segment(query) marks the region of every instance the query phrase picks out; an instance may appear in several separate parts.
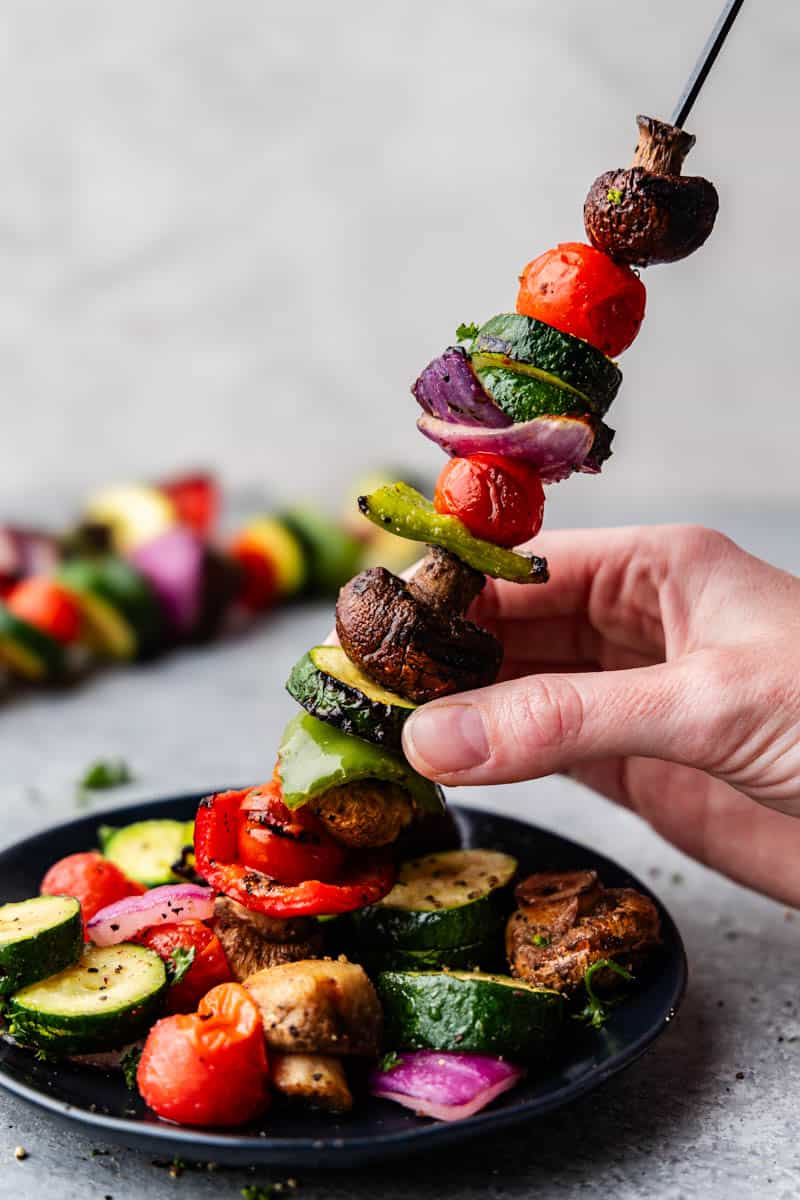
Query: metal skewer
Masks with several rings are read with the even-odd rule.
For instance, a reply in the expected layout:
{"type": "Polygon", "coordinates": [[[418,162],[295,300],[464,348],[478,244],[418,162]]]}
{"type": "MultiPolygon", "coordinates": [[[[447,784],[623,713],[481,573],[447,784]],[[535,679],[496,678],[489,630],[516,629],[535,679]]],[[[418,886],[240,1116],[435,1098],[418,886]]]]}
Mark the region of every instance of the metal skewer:
{"type": "Polygon", "coordinates": [[[671,124],[678,128],[682,128],[735,20],[744,0],[728,0],[716,22],[677,103],[671,119],[671,124]]]}

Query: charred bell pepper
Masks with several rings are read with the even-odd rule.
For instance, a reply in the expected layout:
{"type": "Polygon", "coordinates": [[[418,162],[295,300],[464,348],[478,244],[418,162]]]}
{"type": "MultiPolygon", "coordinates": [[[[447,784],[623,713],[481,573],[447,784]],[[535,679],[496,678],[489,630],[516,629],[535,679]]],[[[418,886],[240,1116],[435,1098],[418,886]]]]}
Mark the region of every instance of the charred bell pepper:
{"type": "Polygon", "coordinates": [[[252,788],[214,794],[202,800],[198,808],[195,824],[195,851],[197,872],[211,887],[250,909],[277,918],[328,915],[350,911],[375,903],[392,889],[395,873],[392,863],[381,854],[355,855],[343,869],[337,883],[327,883],[317,880],[307,880],[295,885],[282,884],[239,861],[238,839],[242,804],[252,788]]]}

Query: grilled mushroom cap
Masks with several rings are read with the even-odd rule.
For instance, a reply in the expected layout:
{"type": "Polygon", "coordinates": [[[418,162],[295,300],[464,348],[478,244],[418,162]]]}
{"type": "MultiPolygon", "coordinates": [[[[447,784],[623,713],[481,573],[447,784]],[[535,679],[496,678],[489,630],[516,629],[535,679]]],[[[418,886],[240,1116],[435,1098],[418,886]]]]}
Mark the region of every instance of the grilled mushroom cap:
{"type": "Polygon", "coordinates": [[[489,633],[466,621],[461,614],[484,585],[484,577],[439,548],[433,550],[409,584],[379,566],[360,573],[341,589],[336,611],[336,628],[342,646],[349,658],[379,684],[417,703],[492,683],[496,678],[502,659],[502,645],[489,633]]]}
{"type": "MultiPolygon", "coordinates": [[[[600,960],[611,959],[631,968],[660,941],[660,923],[657,909],[650,898],[630,888],[604,889],[593,871],[557,875],[533,876],[518,886],[517,897],[522,905],[510,916],[506,929],[506,950],[513,975],[535,986],[552,988],[569,994],[579,988],[589,967],[600,960]]],[[[614,982],[613,974],[601,971],[598,986],[614,982]]]]}
{"type": "Polygon", "coordinates": [[[640,137],[630,168],[607,171],[598,177],[591,186],[584,205],[584,221],[587,234],[593,245],[616,260],[631,265],[644,266],[683,259],[700,247],[712,231],[718,209],[718,195],[713,184],[702,177],[685,177],[680,174],[684,159],[695,143],[694,136],[654,118],[638,116],[640,137]]]}

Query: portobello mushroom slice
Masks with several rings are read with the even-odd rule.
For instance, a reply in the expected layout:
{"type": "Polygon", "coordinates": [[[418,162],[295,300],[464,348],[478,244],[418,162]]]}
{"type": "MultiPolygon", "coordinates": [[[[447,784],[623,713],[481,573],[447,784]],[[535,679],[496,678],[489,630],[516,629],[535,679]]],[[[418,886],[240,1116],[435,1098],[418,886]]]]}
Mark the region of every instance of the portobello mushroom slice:
{"type": "Polygon", "coordinates": [[[339,640],[348,657],[376,682],[419,704],[464,690],[485,686],[495,681],[502,661],[502,646],[491,634],[465,619],[462,614],[481,589],[486,579],[448,552],[436,547],[431,551],[411,581],[406,582],[382,568],[372,568],[355,577],[341,590],[336,610],[336,626],[339,640]]]}
{"type": "Polygon", "coordinates": [[[314,958],[322,953],[322,936],[318,922],[310,918],[298,918],[283,920],[252,911],[226,896],[217,896],[212,926],[220,941],[234,979],[241,982],[257,971],[284,963],[314,958]]]}
{"type": "MultiPolygon", "coordinates": [[[[509,919],[506,929],[506,948],[512,974],[530,984],[571,994],[579,988],[589,967],[604,959],[612,960],[630,969],[660,942],[660,923],[657,910],[651,899],[630,888],[604,889],[593,872],[575,872],[559,876],[551,874],[531,877],[517,887],[517,898],[525,901],[509,919]]],[[[615,978],[611,971],[601,971],[595,981],[598,987],[613,986],[615,978]]]]}
{"type": "Polygon", "coordinates": [[[260,1009],[268,1048],[287,1053],[374,1056],[379,1052],[383,1023],[382,1010],[375,989],[361,966],[346,961],[325,959],[286,963],[259,971],[244,980],[244,984],[260,1009]]]}
{"type": "Polygon", "coordinates": [[[678,128],[641,114],[636,118],[641,135],[630,168],[604,172],[592,184],[584,204],[584,221],[587,234],[593,245],[619,262],[641,266],[680,260],[697,250],[709,236],[715,223],[719,201],[714,184],[701,177],[686,177],[681,175],[683,161],[696,142],[695,137],[678,128]]]}
{"type": "Polygon", "coordinates": [[[272,1084],[276,1091],[293,1100],[300,1100],[314,1107],[337,1113],[347,1112],[352,1108],[353,1100],[341,1060],[333,1056],[301,1053],[285,1054],[273,1052],[270,1057],[270,1072],[272,1084]]]}

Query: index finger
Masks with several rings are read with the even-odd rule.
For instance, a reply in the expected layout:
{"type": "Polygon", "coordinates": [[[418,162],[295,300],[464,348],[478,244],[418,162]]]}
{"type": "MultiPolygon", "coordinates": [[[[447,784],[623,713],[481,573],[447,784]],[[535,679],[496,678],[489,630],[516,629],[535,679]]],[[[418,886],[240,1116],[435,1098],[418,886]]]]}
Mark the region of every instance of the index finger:
{"type": "Polygon", "coordinates": [[[470,609],[469,616],[475,623],[524,620],[582,613],[588,610],[593,589],[600,584],[604,593],[612,596],[617,588],[621,588],[624,576],[636,558],[655,560],[663,558],[665,527],[629,527],[551,531],[541,534],[527,547],[547,558],[550,574],[550,581],[544,585],[518,584],[490,578],[470,609]]]}

